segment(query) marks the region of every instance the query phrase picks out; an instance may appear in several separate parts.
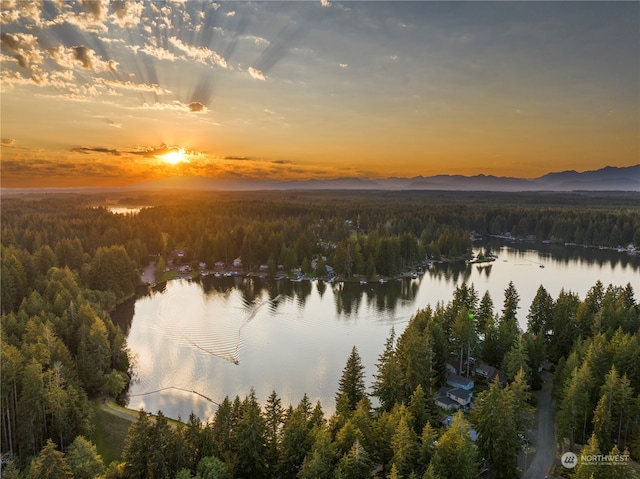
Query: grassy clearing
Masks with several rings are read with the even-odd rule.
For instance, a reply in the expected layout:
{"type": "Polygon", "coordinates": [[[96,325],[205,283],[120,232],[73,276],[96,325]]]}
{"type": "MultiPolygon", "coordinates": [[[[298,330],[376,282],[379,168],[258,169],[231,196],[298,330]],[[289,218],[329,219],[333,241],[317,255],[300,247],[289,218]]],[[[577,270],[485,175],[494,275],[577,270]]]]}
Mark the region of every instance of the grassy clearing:
{"type": "Polygon", "coordinates": [[[124,445],[125,440],[129,427],[136,418],[135,412],[129,411],[129,413],[119,412],[116,408],[128,411],[124,408],[119,407],[111,399],[104,402],[100,399],[94,401],[94,423],[95,429],[91,437],[92,442],[95,444],[99,454],[103,457],[105,464],[109,464],[112,461],[120,458],[124,445]]]}
{"type": "MultiPolygon", "coordinates": [[[[123,407],[119,405],[110,397],[105,400],[97,399],[93,402],[94,422],[95,429],[90,439],[95,444],[99,454],[102,456],[106,466],[113,460],[120,459],[124,447],[124,443],[130,426],[138,417],[139,411],[123,407]]],[[[167,417],[168,424],[174,427],[180,422],[167,417]]],[[[151,416],[152,422],[156,416],[151,416]]]]}

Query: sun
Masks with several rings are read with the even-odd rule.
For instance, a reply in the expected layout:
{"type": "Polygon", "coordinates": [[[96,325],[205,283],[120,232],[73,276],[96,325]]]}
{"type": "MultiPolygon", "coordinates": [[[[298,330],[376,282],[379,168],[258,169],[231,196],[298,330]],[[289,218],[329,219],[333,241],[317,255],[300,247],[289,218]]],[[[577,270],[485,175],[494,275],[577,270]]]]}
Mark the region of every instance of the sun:
{"type": "Polygon", "coordinates": [[[160,157],[167,163],[173,165],[177,165],[177,164],[186,162],[188,161],[184,148],[174,149],[163,155],[160,157]]]}

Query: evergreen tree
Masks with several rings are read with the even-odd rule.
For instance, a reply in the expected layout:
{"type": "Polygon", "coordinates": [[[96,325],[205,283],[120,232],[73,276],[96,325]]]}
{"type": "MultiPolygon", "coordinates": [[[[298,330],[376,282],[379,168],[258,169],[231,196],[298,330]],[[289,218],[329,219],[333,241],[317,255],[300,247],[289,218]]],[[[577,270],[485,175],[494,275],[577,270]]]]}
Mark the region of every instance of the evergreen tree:
{"type": "Polygon", "coordinates": [[[470,437],[470,427],[468,422],[464,418],[460,411],[454,415],[452,424],[443,434],[438,441],[433,459],[434,471],[441,479],[471,479],[476,477],[477,473],[477,466],[476,462],[477,454],[476,447],[470,437]]]}
{"type": "Polygon", "coordinates": [[[374,468],[374,464],[368,452],[356,441],[347,454],[343,455],[338,464],[335,471],[334,479],[366,479],[370,478],[374,468]]]}
{"type": "Polygon", "coordinates": [[[391,446],[392,444],[393,455],[391,463],[397,469],[398,473],[404,477],[414,471],[418,468],[418,458],[419,456],[417,436],[413,429],[408,423],[407,417],[403,417],[398,425],[393,436],[391,446]]]}
{"type": "Polygon", "coordinates": [[[138,414],[137,420],[133,422],[129,429],[125,439],[122,457],[124,464],[123,469],[123,473],[127,478],[136,479],[145,479],[149,477],[148,473],[149,469],[149,450],[148,437],[150,436],[151,424],[146,412],[141,409],[138,414]]]}
{"type": "Polygon", "coordinates": [[[238,466],[237,473],[238,477],[249,479],[258,479],[264,476],[265,472],[264,455],[266,448],[266,431],[265,422],[261,414],[260,407],[255,396],[255,392],[252,389],[250,393],[243,402],[241,410],[242,411],[237,425],[236,442],[236,452],[238,460],[238,466]]]}
{"type": "Polygon", "coordinates": [[[347,405],[350,411],[354,411],[358,403],[365,395],[364,368],[356,347],[354,345],[348,359],[339,382],[338,391],[336,395],[336,402],[338,403],[341,396],[345,396],[347,400],[347,405]]]}
{"type": "Polygon", "coordinates": [[[384,350],[378,358],[376,366],[378,374],[374,374],[374,380],[372,386],[372,395],[377,397],[380,402],[380,408],[386,411],[390,411],[395,404],[403,399],[402,376],[402,372],[395,353],[395,331],[393,326],[386,341],[384,350]]]}
{"type": "Polygon", "coordinates": [[[528,315],[527,330],[546,340],[546,336],[551,327],[551,323],[553,314],[553,300],[551,296],[542,285],[540,285],[530,306],[528,315]]]}
{"type": "Polygon", "coordinates": [[[481,299],[479,304],[478,309],[474,316],[476,331],[476,335],[484,335],[486,329],[486,325],[489,320],[494,318],[494,310],[493,301],[488,291],[487,290],[481,299]]]}
{"type": "Polygon", "coordinates": [[[484,391],[477,396],[473,410],[473,422],[478,435],[477,445],[481,456],[485,458],[489,468],[498,479],[514,479],[519,477],[517,462],[518,454],[520,450],[520,439],[518,435],[516,405],[513,392],[508,388],[502,388],[498,380],[494,380],[488,391],[484,391]]]}
{"type": "Polygon", "coordinates": [[[333,467],[335,459],[335,452],[336,446],[331,440],[331,435],[329,430],[324,424],[319,427],[316,427],[312,432],[314,442],[311,451],[306,455],[299,473],[298,474],[298,479],[332,479],[333,475],[333,467]]]}
{"type": "Polygon", "coordinates": [[[558,427],[558,436],[561,438],[568,437],[570,441],[570,449],[573,449],[576,437],[579,443],[583,443],[586,439],[586,428],[589,423],[593,408],[591,401],[591,390],[593,386],[593,378],[589,367],[586,362],[579,368],[575,368],[566,382],[562,397],[559,403],[556,420],[558,427]]]}
{"type": "Polygon", "coordinates": [[[295,409],[291,408],[288,413],[283,426],[279,460],[276,476],[285,479],[292,479],[296,478],[302,466],[305,456],[310,450],[313,444],[313,437],[310,430],[308,422],[309,414],[308,407],[302,401],[295,409]]]}
{"type": "Polygon", "coordinates": [[[520,298],[512,281],[511,281],[505,290],[504,295],[503,312],[502,310],[501,322],[510,325],[512,329],[518,329],[517,312],[520,298]]]}
{"type": "Polygon", "coordinates": [[[516,375],[521,369],[525,371],[527,377],[529,377],[531,373],[531,369],[528,364],[529,360],[529,357],[525,341],[522,338],[522,336],[518,336],[516,340],[505,356],[503,361],[502,368],[508,380],[512,382],[516,375]]]}
{"type": "Polygon", "coordinates": [[[278,462],[279,454],[279,445],[282,428],[283,418],[283,413],[281,404],[281,400],[274,390],[267,399],[264,416],[265,420],[265,439],[266,443],[265,458],[265,465],[267,474],[274,469],[278,462]]]}
{"type": "Polygon", "coordinates": [[[77,436],[69,447],[66,455],[66,459],[73,473],[74,479],[92,479],[102,474],[104,470],[104,466],[102,458],[98,453],[95,445],[82,436],[77,436]]]}
{"type": "Polygon", "coordinates": [[[32,461],[27,475],[27,479],[73,479],[73,472],[66,460],[63,453],[57,449],[57,445],[48,439],[45,445],[36,458],[32,461]]]}

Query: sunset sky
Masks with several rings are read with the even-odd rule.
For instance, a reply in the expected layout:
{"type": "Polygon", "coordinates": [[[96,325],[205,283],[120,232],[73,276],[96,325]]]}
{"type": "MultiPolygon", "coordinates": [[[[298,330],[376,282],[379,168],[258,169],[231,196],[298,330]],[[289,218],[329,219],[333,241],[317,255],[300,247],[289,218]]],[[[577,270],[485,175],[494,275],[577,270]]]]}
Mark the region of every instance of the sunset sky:
{"type": "Polygon", "coordinates": [[[640,163],[640,2],[357,2],[319,1],[315,2],[105,1],[29,1],[1,0],[1,186],[11,187],[109,186],[179,175],[223,177],[290,178],[380,177],[449,174],[537,177],[551,171],[596,169],[606,166],[628,166],[640,163]]]}

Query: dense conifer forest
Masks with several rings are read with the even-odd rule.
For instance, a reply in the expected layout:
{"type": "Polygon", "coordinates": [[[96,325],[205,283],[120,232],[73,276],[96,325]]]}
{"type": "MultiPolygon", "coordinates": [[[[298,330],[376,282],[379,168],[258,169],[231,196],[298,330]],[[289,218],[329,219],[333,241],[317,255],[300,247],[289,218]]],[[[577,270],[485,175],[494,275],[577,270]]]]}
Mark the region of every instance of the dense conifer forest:
{"type": "MultiPolygon", "coordinates": [[[[108,316],[113,307],[135,294],[143,268],[152,260],[164,265],[179,250],[185,264],[226,264],[240,257],[247,272],[266,264],[270,273],[299,271],[323,276],[331,264],[339,278],[393,276],[416,268],[425,258],[453,261],[470,257],[472,235],[508,235],[513,238],[602,247],[640,247],[640,213],[637,194],[484,194],[417,192],[346,192],[181,193],[170,194],[88,195],[14,196],[2,198],[1,253],[2,362],[1,407],[2,475],[11,478],[69,477],[146,478],[471,478],[486,469],[497,478],[518,478],[522,437],[533,422],[536,403],[532,392],[542,387],[541,367],[554,371],[553,388],[559,452],[584,446],[590,454],[630,454],[636,461],[640,456],[640,306],[634,295],[638,285],[594,285],[584,299],[571,292],[570,285],[553,299],[541,285],[528,311],[526,332],[515,319],[520,297],[511,283],[499,299],[465,285],[456,288],[448,305],[424,305],[403,331],[392,331],[381,348],[372,388],[365,388],[363,367],[356,347],[346,359],[335,401],[335,414],[329,416],[305,397],[297,404],[283,404],[276,391],[261,405],[251,389],[244,397],[224,398],[210,422],[191,416],[184,422],[172,422],[158,410],[153,417],[142,410],[129,429],[120,457],[106,464],[89,438],[95,429],[96,404],[106,397],[126,398],[131,362],[124,332],[108,316]],[[449,427],[442,427],[444,412],[434,403],[434,395],[445,382],[447,361],[469,366],[472,358],[502,370],[504,379],[485,383],[469,413],[456,412],[449,427]],[[111,214],[106,204],[145,207],[136,215],[111,214]]],[[[572,473],[575,478],[635,477],[631,466],[601,469],[579,465],[572,473]]]]}

